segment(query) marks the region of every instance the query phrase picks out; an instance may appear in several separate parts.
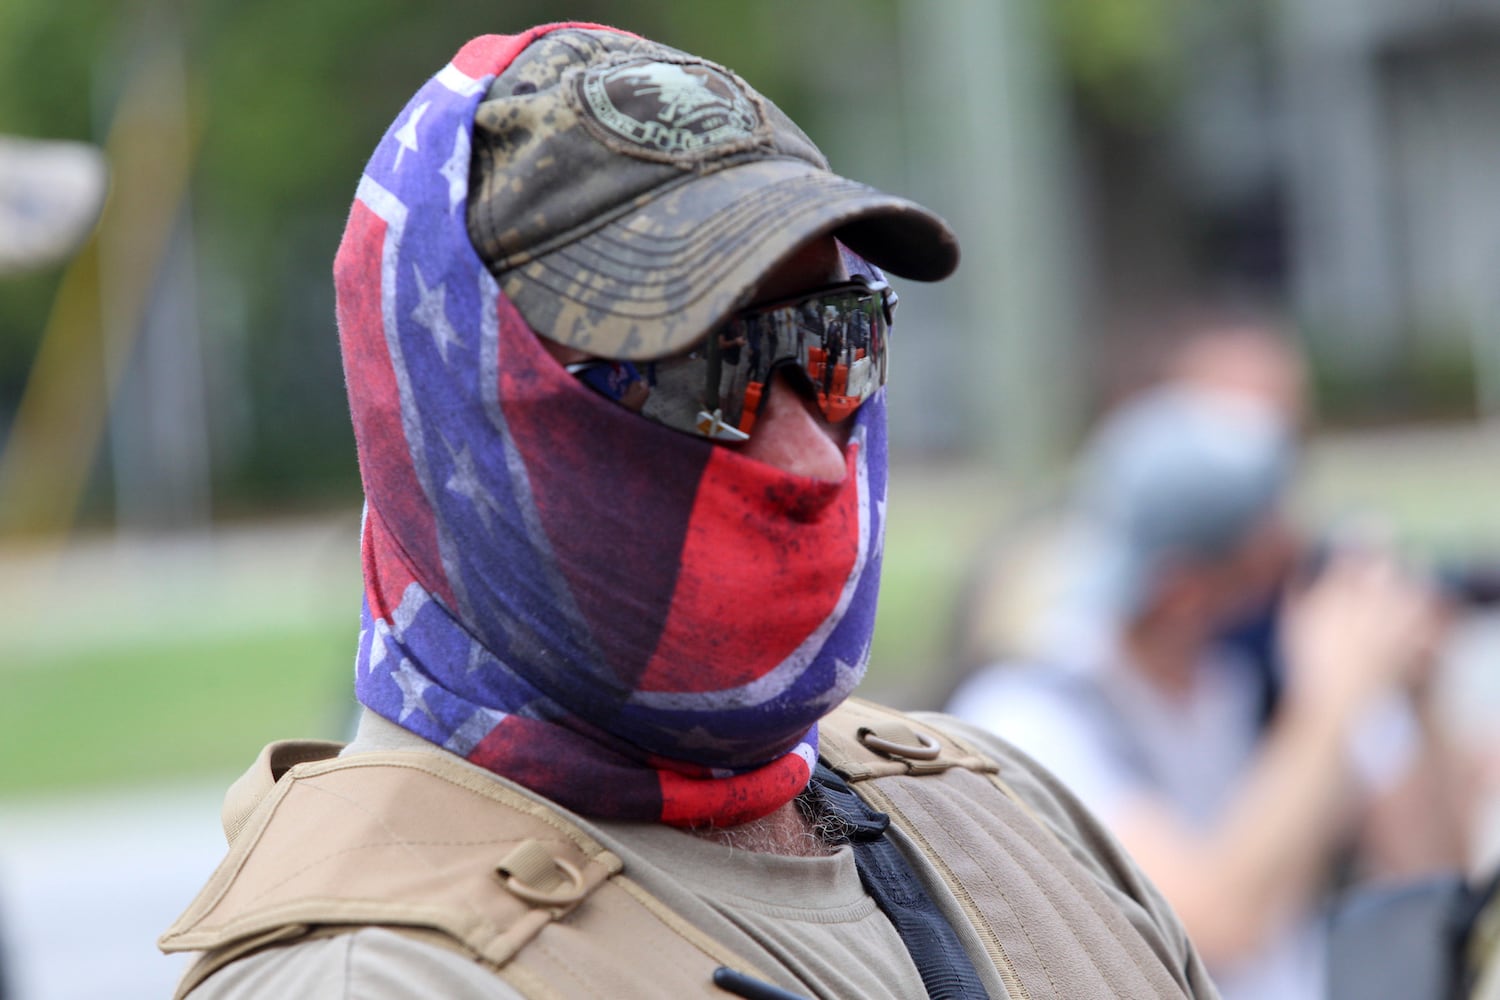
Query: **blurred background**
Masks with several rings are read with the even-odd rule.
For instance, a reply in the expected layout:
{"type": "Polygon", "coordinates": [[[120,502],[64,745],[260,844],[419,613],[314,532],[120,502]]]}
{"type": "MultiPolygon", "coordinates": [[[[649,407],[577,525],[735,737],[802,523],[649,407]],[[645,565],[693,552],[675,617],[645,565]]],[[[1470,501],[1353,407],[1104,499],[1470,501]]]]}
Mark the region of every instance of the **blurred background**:
{"type": "MultiPolygon", "coordinates": [[[[958,276],[936,288],[904,284],[892,393],[894,463],[885,589],[867,693],[914,706],[933,704],[950,675],[955,623],[976,555],[1019,514],[1049,503],[1090,420],[1134,385],[1170,345],[1156,320],[1184,302],[1234,303],[1279,317],[1311,367],[1314,407],[1296,502],[1312,522],[1377,511],[1410,551],[1476,565],[1500,550],[1500,473],[1492,460],[1500,423],[1500,0],[1004,0],[780,0],[718,5],[675,0],[472,3],[108,0],[9,0],[0,7],[0,665],[0,962],[11,998],[163,996],[179,968],[151,945],[219,857],[218,796],[267,740],[341,734],[353,711],[348,674],[357,630],[359,489],[333,323],[330,265],[365,157],[408,97],[468,37],[565,17],[614,23],[731,66],[805,127],[841,172],[925,202],[955,223],[966,255],[958,276]]],[[[1494,728],[1493,638],[1464,655],[1469,725],[1494,728]]]]}

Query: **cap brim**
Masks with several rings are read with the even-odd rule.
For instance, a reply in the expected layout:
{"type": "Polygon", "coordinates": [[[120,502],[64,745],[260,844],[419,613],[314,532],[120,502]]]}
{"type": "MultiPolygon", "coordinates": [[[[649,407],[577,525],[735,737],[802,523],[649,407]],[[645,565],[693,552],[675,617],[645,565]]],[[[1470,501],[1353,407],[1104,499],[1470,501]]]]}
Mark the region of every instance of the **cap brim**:
{"type": "Polygon", "coordinates": [[[956,238],[943,219],[916,204],[793,159],[754,160],[704,175],[693,175],[593,231],[500,274],[505,293],[538,334],[597,356],[636,360],[665,356],[685,349],[746,303],[760,279],[810,240],[831,233],[871,263],[900,276],[923,281],[941,280],[955,269],[959,257],[956,238]]]}

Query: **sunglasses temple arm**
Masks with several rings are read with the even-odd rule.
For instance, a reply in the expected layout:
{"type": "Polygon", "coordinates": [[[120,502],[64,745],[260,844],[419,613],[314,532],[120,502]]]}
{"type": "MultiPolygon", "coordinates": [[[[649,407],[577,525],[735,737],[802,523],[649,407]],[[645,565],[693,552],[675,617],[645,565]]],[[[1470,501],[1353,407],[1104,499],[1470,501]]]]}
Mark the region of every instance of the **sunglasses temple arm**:
{"type": "Polygon", "coordinates": [[[706,375],[705,398],[708,410],[712,412],[720,409],[719,393],[721,378],[721,356],[720,343],[721,331],[715,330],[709,334],[706,344],[706,375]]]}

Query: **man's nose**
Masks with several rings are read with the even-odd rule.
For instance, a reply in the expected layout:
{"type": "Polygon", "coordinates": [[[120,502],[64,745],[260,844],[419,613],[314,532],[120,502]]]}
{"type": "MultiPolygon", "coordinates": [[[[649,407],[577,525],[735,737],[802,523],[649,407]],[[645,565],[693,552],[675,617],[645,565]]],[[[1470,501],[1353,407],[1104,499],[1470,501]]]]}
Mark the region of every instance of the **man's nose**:
{"type": "Polygon", "coordinates": [[[763,403],[749,441],[742,453],[792,474],[829,481],[842,480],[846,470],[844,450],[852,423],[852,418],[835,425],[828,422],[816,404],[793,388],[781,372],[773,373],[769,394],[763,403]]]}

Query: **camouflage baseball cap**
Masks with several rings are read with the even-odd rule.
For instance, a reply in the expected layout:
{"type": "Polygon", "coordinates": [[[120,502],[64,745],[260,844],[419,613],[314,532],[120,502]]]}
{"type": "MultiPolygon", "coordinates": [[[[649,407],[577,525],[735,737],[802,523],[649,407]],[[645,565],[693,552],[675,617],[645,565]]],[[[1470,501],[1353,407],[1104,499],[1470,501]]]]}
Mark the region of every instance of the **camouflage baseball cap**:
{"type": "Polygon", "coordinates": [[[818,149],[790,119],[728,69],[657,43],[607,30],[569,28],[548,33],[527,47],[493,82],[475,117],[467,225],[471,239],[512,302],[538,334],[598,356],[642,360],[683,350],[748,302],[759,279],[811,239],[830,233],[875,265],[907,278],[934,281],[951,274],[959,259],[956,238],[943,220],[919,205],[835,175],[818,149]]]}

